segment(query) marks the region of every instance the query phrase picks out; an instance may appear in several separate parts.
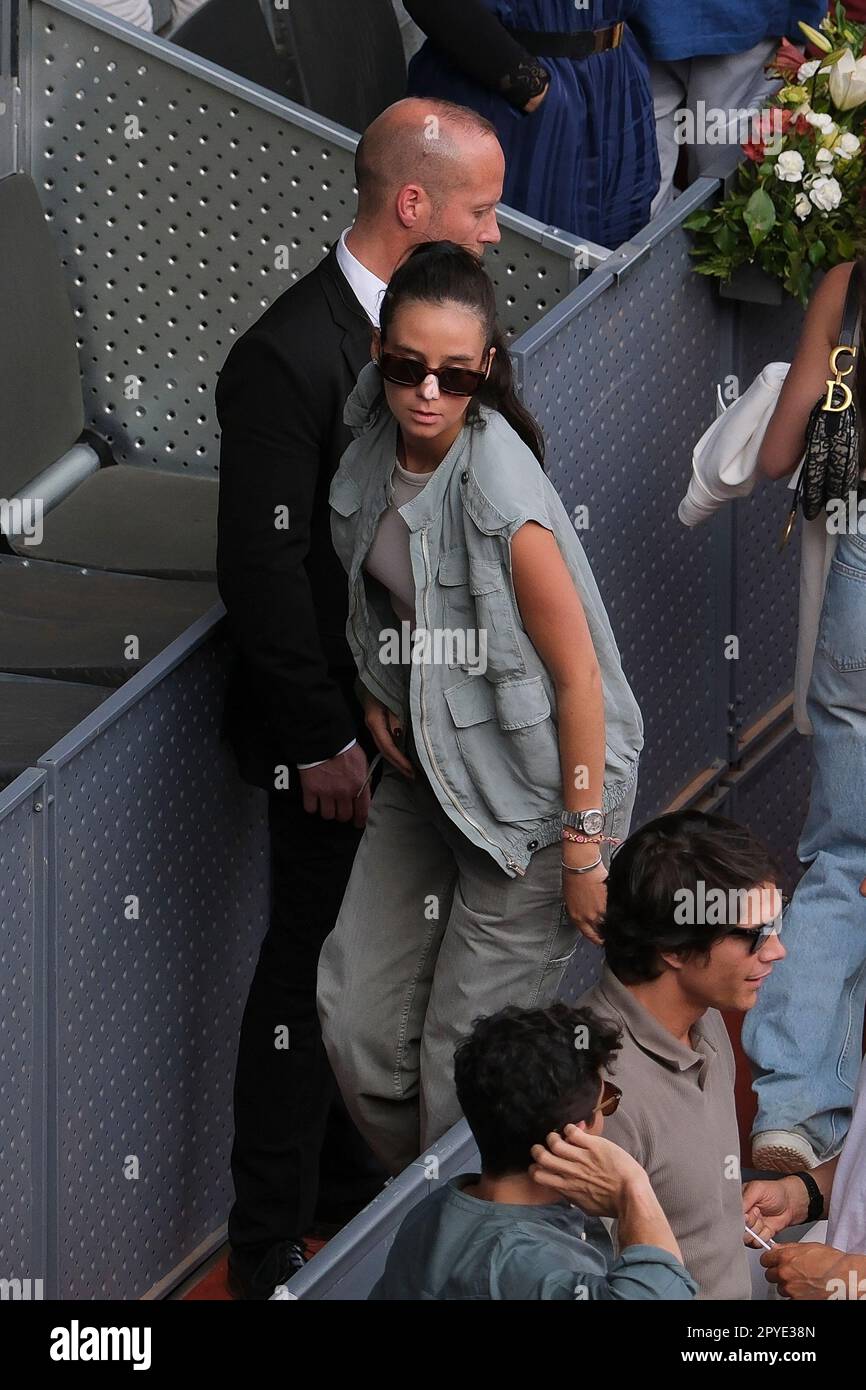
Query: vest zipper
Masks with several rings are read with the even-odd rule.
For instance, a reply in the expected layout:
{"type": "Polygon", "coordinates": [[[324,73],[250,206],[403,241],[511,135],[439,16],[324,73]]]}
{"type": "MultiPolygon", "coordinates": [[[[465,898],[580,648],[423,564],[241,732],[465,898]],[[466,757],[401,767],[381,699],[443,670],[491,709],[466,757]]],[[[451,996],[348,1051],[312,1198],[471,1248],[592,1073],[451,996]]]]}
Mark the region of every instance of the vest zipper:
{"type": "MultiPolygon", "coordinates": [[[[420,670],[421,700],[421,730],[427,752],[440,784],[459,814],[491,845],[501,853],[501,847],[496,844],[478,823],[467,814],[441,776],[428,735],[424,720],[424,670],[425,664],[422,660],[419,664],[420,670]]],[[[427,601],[430,579],[429,554],[427,536],[428,527],[424,527],[421,531],[422,549],[425,567],[425,584],[423,598],[423,607],[425,622],[425,629],[429,633],[429,613],[427,601]]],[[[511,858],[506,858],[507,867],[511,869],[519,876],[525,876],[526,871],[511,858]]]]}

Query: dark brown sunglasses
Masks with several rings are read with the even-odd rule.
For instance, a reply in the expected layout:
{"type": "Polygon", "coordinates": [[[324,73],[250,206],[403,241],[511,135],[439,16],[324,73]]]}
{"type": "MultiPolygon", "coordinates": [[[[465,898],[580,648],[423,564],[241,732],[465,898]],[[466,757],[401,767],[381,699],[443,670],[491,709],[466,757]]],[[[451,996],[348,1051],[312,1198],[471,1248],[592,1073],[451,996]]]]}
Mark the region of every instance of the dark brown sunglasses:
{"type": "Polygon", "coordinates": [[[437,380],[440,389],[443,393],[464,396],[474,395],[480,390],[488,375],[484,372],[465,368],[446,366],[435,370],[418,360],[383,352],[377,362],[383,378],[391,384],[412,387],[420,386],[428,376],[433,375],[437,380]]]}

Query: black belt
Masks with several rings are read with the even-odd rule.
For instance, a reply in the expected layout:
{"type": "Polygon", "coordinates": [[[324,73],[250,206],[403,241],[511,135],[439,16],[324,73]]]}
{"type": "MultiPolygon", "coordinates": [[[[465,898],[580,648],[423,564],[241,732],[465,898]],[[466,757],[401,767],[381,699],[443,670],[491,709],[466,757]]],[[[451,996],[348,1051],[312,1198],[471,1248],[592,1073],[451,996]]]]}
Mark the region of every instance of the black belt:
{"type": "Polygon", "coordinates": [[[529,52],[538,57],[581,59],[620,46],[623,40],[624,22],[619,22],[608,29],[567,33],[547,32],[508,28],[510,35],[529,52]]]}

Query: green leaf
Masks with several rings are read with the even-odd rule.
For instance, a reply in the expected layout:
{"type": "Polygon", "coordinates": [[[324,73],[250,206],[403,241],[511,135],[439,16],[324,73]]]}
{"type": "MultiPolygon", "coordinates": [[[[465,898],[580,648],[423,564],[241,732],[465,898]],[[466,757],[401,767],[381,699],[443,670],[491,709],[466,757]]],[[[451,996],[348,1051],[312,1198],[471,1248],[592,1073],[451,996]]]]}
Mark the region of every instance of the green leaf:
{"type": "Polygon", "coordinates": [[[728,279],[732,272],[732,267],[729,262],[719,263],[706,262],[706,263],[694,267],[696,273],[717,278],[728,279]]]}
{"type": "Polygon", "coordinates": [[[737,247],[738,239],[736,232],[730,224],[725,224],[713,235],[713,241],[720,252],[724,255],[731,255],[737,247]]]}
{"type": "Polygon", "coordinates": [[[744,217],[753,244],[756,248],[766,238],[776,221],[775,207],[772,200],[763,188],[759,187],[751,196],[745,208],[744,217]]]}
{"type": "Polygon", "coordinates": [[[699,209],[683,221],[683,227],[690,231],[700,230],[708,225],[712,220],[712,214],[704,209],[699,209]]]}
{"type": "Polygon", "coordinates": [[[819,239],[809,247],[808,254],[808,258],[812,265],[816,266],[825,258],[827,249],[823,241],[819,239]]]}
{"type": "Polygon", "coordinates": [[[837,243],[839,252],[845,261],[854,259],[855,255],[855,244],[853,238],[847,234],[839,232],[837,238],[837,243]]]}
{"type": "Polygon", "coordinates": [[[782,235],[786,246],[795,251],[800,249],[801,239],[797,229],[792,222],[786,220],[782,225],[782,235]]]}

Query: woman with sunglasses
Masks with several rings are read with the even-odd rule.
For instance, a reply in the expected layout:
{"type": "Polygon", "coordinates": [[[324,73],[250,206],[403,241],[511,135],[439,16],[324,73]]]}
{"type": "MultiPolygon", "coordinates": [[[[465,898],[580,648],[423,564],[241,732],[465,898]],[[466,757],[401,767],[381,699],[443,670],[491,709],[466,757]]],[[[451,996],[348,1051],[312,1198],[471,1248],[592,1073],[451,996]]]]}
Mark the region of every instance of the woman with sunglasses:
{"type": "Polygon", "coordinates": [[[345,409],[355,436],[331,484],[332,536],[349,578],[348,640],[359,670],[368,725],[385,764],[335,928],[322,949],[318,1005],[331,1063],[357,1125],[393,1172],[399,1171],[459,1117],[451,1066],[455,1046],[477,1017],[510,1003],[529,1008],[552,998],[575,946],[575,927],[596,943],[610,840],[628,832],[644,730],[597,587],[572,523],[543,469],[541,432],[515,396],[508,352],[497,324],[493,286],[476,257],[449,242],[418,246],[394,275],[384,298],[372,357],[345,409]]]}

